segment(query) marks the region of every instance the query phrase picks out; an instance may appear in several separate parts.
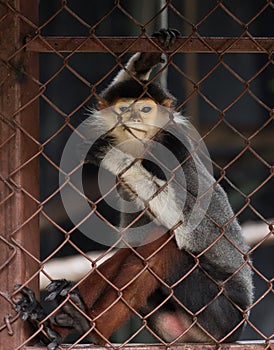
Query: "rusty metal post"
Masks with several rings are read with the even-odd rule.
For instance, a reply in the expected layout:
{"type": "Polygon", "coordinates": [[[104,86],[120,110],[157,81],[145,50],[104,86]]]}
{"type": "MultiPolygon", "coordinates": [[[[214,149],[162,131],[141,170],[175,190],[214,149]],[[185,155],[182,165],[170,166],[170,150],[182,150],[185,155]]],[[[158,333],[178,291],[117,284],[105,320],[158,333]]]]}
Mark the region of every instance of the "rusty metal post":
{"type": "Polygon", "coordinates": [[[24,51],[24,40],[28,34],[34,34],[36,28],[38,16],[38,2],[34,0],[5,0],[0,2],[0,195],[0,325],[0,339],[1,349],[16,349],[26,341],[31,334],[28,325],[19,319],[14,310],[11,300],[14,284],[26,282],[37,291],[38,287],[38,279],[39,263],[37,258],[39,251],[38,201],[39,197],[38,174],[38,155],[39,151],[38,134],[38,99],[39,93],[38,78],[38,54],[24,51]]]}

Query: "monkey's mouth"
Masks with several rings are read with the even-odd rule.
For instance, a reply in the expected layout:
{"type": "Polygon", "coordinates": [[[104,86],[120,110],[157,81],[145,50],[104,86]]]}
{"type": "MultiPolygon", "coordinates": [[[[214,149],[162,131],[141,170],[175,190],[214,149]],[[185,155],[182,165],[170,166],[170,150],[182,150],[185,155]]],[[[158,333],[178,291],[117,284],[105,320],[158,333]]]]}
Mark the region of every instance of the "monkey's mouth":
{"type": "Polygon", "coordinates": [[[129,125],[124,125],[123,130],[134,134],[134,132],[146,134],[147,132],[147,130],[139,128],[135,126],[129,125]]]}

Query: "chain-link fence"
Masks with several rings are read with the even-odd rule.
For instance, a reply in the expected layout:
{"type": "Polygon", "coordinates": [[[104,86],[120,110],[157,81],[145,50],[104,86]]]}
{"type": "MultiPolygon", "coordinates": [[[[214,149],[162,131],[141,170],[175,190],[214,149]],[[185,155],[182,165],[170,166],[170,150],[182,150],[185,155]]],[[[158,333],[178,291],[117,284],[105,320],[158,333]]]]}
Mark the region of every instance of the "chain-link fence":
{"type": "MultiPolygon", "coordinates": [[[[177,298],[174,290],[188,278],[192,270],[178,276],[177,281],[169,284],[163,276],[159,265],[176,236],[176,225],[171,225],[169,235],[165,234],[146,250],[120,238],[134,223],[127,225],[127,230],[119,230],[118,213],[115,196],[122,179],[112,182],[107,172],[102,174],[94,164],[79,161],[72,135],[83,138],[78,129],[90,115],[102,90],[106,88],[133,52],[165,52],[151,35],[161,24],[180,29],[181,35],[168,55],[166,66],[168,73],[162,80],[177,99],[176,111],[181,111],[199,132],[202,141],[208,146],[215,182],[211,187],[221,184],[227,193],[235,214],[219,227],[220,233],[208,246],[192,256],[196,267],[202,269],[203,256],[226,235],[226,226],[236,218],[242,225],[244,236],[251,248],[246,253],[239,247],[234,247],[241,255],[243,263],[220,282],[217,277],[207,276],[218,288],[218,296],[222,295],[229,281],[247,265],[252,266],[255,284],[255,296],[251,305],[243,309],[230,300],[242,314],[242,319],[220,340],[209,334],[212,345],[198,344],[189,347],[222,346],[245,321],[246,325],[241,338],[251,342],[244,344],[231,344],[230,347],[270,348],[274,332],[273,257],[273,111],[274,77],[273,63],[274,35],[273,31],[274,5],[272,1],[186,1],[100,1],[39,1],[21,0],[0,1],[0,155],[1,159],[0,186],[1,230],[0,235],[1,257],[0,321],[1,349],[17,349],[36,344],[37,335],[47,332],[42,321],[34,331],[14,309],[14,284],[30,287],[39,295],[39,280],[43,298],[44,288],[51,280],[64,278],[74,281],[79,288],[89,295],[88,300],[95,302],[98,295],[93,295],[93,285],[104,295],[111,294],[106,306],[102,297],[100,312],[87,314],[80,310],[90,328],[81,336],[72,336],[67,340],[75,346],[98,327],[104,341],[113,347],[130,347],[129,343],[157,342],[164,347],[177,347],[176,342],[184,337],[177,335],[169,342],[148,325],[148,320],[172,302],[188,313],[190,320],[184,327],[176,325],[167,316],[167,326],[185,333],[194,331],[198,321],[198,329],[208,333],[197,317],[213,303],[212,299],[196,312],[192,312],[177,298]],[[134,301],[155,284],[164,286],[167,296],[153,300],[154,308],[143,314],[134,301]],[[122,313],[128,321],[114,334],[105,334],[103,329],[122,313]],[[122,243],[128,247],[119,251],[113,260],[107,260],[122,243]],[[107,191],[100,188],[100,175],[108,185],[107,191]],[[84,187],[79,190],[74,181],[78,176],[84,187]],[[64,159],[77,159],[68,169],[64,159]],[[133,270],[134,262],[138,260],[138,270],[133,270]],[[120,268],[123,278],[116,279],[120,268]],[[96,226],[98,217],[104,226],[96,226]]],[[[163,192],[176,175],[178,167],[173,167],[159,193],[163,192]]],[[[52,306],[42,303],[50,318],[64,304],[52,306]]],[[[145,203],[141,216],[151,210],[150,203],[155,195],[145,203]]],[[[75,306],[75,299],[68,294],[67,301],[75,306]]],[[[163,70],[159,70],[153,79],[158,79],[163,70]]],[[[187,290],[188,295],[194,295],[193,291],[187,290]]],[[[148,92],[146,84],[142,90],[148,92]]]]}

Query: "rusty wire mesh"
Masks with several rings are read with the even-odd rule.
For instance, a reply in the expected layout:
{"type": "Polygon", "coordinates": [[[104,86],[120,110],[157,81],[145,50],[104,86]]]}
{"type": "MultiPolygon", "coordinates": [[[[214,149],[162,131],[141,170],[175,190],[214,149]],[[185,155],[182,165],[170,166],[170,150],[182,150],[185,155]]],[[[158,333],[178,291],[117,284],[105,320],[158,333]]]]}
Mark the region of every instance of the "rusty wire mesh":
{"type": "MultiPolygon", "coordinates": [[[[62,205],[58,174],[65,171],[59,165],[62,152],[68,138],[85,116],[84,106],[92,105],[100,92],[109,82],[115,71],[124,67],[125,59],[131,52],[157,50],[150,37],[151,29],[165,10],[169,13],[170,27],[183,26],[182,36],[168,60],[171,88],[178,99],[177,109],[193,116],[193,121],[211,150],[216,180],[226,188],[235,206],[235,216],[241,221],[258,220],[264,223],[264,234],[254,241],[248,255],[255,254],[265,243],[273,238],[273,190],[273,117],[273,50],[274,46],[273,31],[268,26],[264,33],[263,24],[272,22],[274,6],[272,1],[257,1],[249,12],[242,12],[229,1],[208,1],[205,7],[194,0],[195,14],[188,9],[187,1],[166,1],[162,8],[155,5],[145,21],[134,13],[134,2],[116,1],[106,1],[100,11],[93,14],[93,22],[89,22],[89,13],[94,5],[84,1],[77,5],[69,1],[57,1],[46,11],[47,3],[41,1],[41,17],[38,25],[36,1],[0,1],[1,60],[0,65],[1,88],[0,135],[1,167],[0,182],[1,194],[0,205],[2,213],[0,238],[1,254],[1,287],[0,300],[4,311],[0,325],[3,348],[5,350],[13,337],[13,349],[21,348],[43,330],[42,325],[36,333],[23,329],[23,325],[13,308],[13,285],[19,283],[32,287],[37,291],[39,274],[49,280],[62,277],[54,270],[53,275],[44,267],[51,259],[77,253],[84,258],[90,270],[75,278],[81,284],[94,269],[110,285],[108,277],[98,270],[98,265],[107,253],[112,253],[114,246],[96,256],[87,253],[92,250],[97,251],[104,247],[81,235],[81,226],[90,215],[99,215],[106,224],[114,225],[113,212],[108,212],[97,187],[93,183],[97,174],[93,168],[87,168],[84,177],[88,183],[85,195],[91,206],[91,212],[74,226],[70,221],[62,205]],[[108,33],[108,21],[124,21],[136,36],[120,38],[114,30],[108,33]],[[253,56],[259,57],[251,70],[243,70],[253,56]],[[40,217],[41,237],[41,258],[39,254],[38,217],[40,217]],[[41,114],[40,137],[38,131],[38,100],[41,114]],[[37,56],[39,52],[45,53],[40,58],[40,78],[38,74],[37,56]],[[256,118],[254,122],[241,115],[249,113],[256,118]],[[250,177],[253,182],[250,186],[244,186],[250,177]],[[261,27],[262,39],[255,31],[261,27]],[[40,161],[40,195],[38,185],[39,169],[40,161]],[[215,21],[218,25],[211,27],[207,24],[215,21]],[[269,86],[263,86],[267,78],[269,86]],[[226,85],[233,88],[229,92],[226,85]]],[[[264,287],[260,289],[250,309],[251,313],[269,297],[268,309],[263,311],[263,315],[270,313],[269,320],[273,320],[273,268],[266,272],[254,263],[253,268],[256,277],[264,287]]],[[[134,328],[118,339],[124,346],[134,339],[141,340],[137,337],[144,328],[160,343],[167,344],[147,326],[146,321],[129,303],[123,293],[126,287],[120,288],[113,286],[118,296],[136,317],[134,328]]],[[[261,327],[261,321],[252,316],[247,322],[250,336],[264,341],[262,347],[268,348],[274,333],[272,324],[266,330],[261,327]]],[[[148,261],[154,257],[153,253],[149,258],[138,255],[143,260],[144,270],[150,271],[148,261]]],[[[69,175],[61,187],[70,184],[69,175]]],[[[77,345],[85,336],[73,340],[77,345]]],[[[77,165],[70,175],[80,170],[77,165]]],[[[138,254],[134,248],[129,248],[134,254],[138,254]]],[[[65,273],[60,264],[61,275],[65,273]]],[[[142,276],[143,270],[134,278],[142,276]]],[[[127,286],[135,281],[129,280],[127,286]]]]}

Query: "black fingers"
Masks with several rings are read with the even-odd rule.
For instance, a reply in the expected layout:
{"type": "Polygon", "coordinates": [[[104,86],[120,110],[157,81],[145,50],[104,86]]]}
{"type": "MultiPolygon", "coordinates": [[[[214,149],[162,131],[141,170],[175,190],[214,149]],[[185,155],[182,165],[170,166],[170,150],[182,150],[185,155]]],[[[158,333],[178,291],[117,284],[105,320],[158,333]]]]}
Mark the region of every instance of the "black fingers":
{"type": "MultiPolygon", "coordinates": [[[[74,285],[74,283],[70,281],[64,279],[62,280],[53,280],[46,288],[48,294],[45,298],[45,301],[52,301],[54,300],[58,302],[62,302],[63,299],[69,294],[70,294],[70,300],[78,307],[84,311],[85,309],[84,303],[78,290],[78,288],[71,289],[74,285]]],[[[65,309],[70,308],[70,307],[71,306],[66,304],[64,307],[65,309]]],[[[72,309],[74,309],[73,306],[72,309]]]]}
{"type": "Polygon", "coordinates": [[[74,320],[71,315],[62,312],[55,315],[50,318],[51,324],[62,327],[66,327],[73,328],[75,324],[74,320]]]}
{"type": "Polygon", "coordinates": [[[46,327],[45,330],[47,334],[51,340],[51,342],[47,345],[47,349],[50,350],[54,350],[62,343],[62,339],[59,333],[56,332],[49,327],[46,327]]]}
{"type": "MultiPolygon", "coordinates": [[[[21,316],[22,320],[30,320],[32,324],[36,327],[38,327],[39,322],[46,318],[46,314],[44,310],[40,304],[37,300],[35,294],[31,289],[27,287],[23,287],[20,291],[22,297],[16,302],[15,309],[17,312],[21,312],[21,316]]],[[[59,333],[55,332],[51,327],[49,320],[43,322],[45,331],[50,340],[50,344],[48,339],[40,332],[38,336],[47,346],[48,350],[54,350],[62,343],[62,339],[59,333]]],[[[65,280],[61,280],[59,281],[54,281],[50,284],[48,289],[52,293],[48,296],[48,300],[53,300],[53,293],[58,289],[60,295],[65,296],[73,285],[72,283],[65,280]]],[[[15,285],[14,289],[17,290],[22,286],[20,285],[15,285]]]]}
{"type": "Polygon", "coordinates": [[[50,301],[57,300],[61,297],[66,297],[68,294],[71,288],[73,287],[74,283],[64,279],[62,280],[53,280],[46,288],[48,294],[45,299],[45,301],[50,301]]]}
{"type": "MultiPolygon", "coordinates": [[[[42,307],[35,297],[35,293],[30,289],[26,287],[23,287],[19,292],[23,295],[20,299],[16,304],[15,309],[17,312],[21,312],[21,317],[23,320],[27,320],[27,319],[40,321],[41,320],[45,317],[45,313],[42,307]]],[[[16,290],[20,288],[20,285],[17,285],[13,288],[16,290]]]]}
{"type": "Polygon", "coordinates": [[[180,33],[177,29],[163,29],[165,28],[161,29],[157,32],[153,34],[153,38],[154,36],[162,46],[165,49],[171,49],[175,43],[177,39],[181,34],[180,33]]]}
{"type": "MultiPolygon", "coordinates": [[[[34,327],[38,329],[39,322],[43,320],[47,316],[44,310],[40,304],[37,300],[34,293],[31,289],[27,287],[23,287],[20,291],[22,296],[18,302],[16,302],[15,309],[17,312],[21,312],[21,317],[23,321],[28,320],[32,323],[34,327]]],[[[45,331],[48,336],[50,340],[50,344],[48,346],[48,350],[54,350],[62,343],[62,339],[59,333],[56,332],[51,329],[49,319],[43,322],[45,331]]],[[[45,344],[49,344],[49,341],[43,333],[39,333],[38,338],[45,344]]],[[[17,284],[13,289],[17,290],[22,286],[17,284]]]]}

